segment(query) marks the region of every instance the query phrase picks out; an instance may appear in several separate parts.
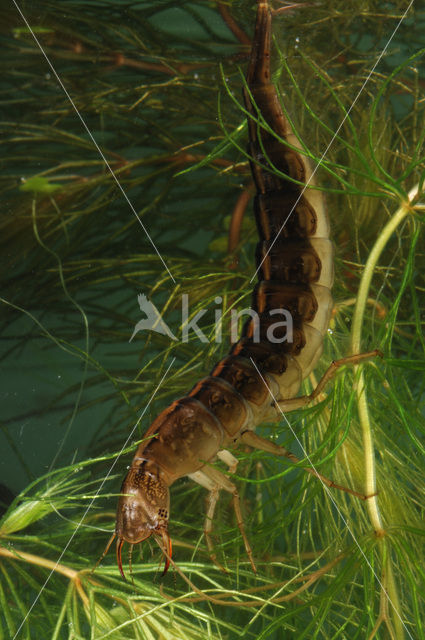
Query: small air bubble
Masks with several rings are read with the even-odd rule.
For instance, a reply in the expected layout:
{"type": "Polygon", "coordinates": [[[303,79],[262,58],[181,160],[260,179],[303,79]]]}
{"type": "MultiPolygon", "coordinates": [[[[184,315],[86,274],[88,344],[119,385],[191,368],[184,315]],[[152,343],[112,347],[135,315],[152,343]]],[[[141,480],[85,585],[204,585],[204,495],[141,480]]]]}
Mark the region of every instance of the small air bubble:
{"type": "Polygon", "coordinates": [[[45,79],[48,80],[52,79],[51,78],[51,74],[50,73],[46,73],[45,75],[45,79]]]}

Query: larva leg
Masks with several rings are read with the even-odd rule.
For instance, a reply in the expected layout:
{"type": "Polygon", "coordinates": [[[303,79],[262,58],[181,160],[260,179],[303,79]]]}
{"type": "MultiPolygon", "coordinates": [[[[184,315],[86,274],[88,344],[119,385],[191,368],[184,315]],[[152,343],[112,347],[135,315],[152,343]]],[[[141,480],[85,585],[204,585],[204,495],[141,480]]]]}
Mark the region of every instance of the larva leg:
{"type": "MultiPolygon", "coordinates": [[[[282,446],[276,444],[267,439],[262,437],[251,431],[245,431],[241,437],[241,441],[245,444],[253,448],[268,452],[278,456],[285,457],[295,463],[302,462],[294,454],[282,446]]],[[[345,487],[336,483],[330,479],[324,476],[314,469],[310,467],[303,467],[304,470],[322,481],[327,487],[338,489],[364,500],[368,499],[370,497],[345,487]]]]}
{"type": "Polygon", "coordinates": [[[212,562],[221,570],[227,574],[227,570],[218,562],[211,536],[213,519],[215,510],[219,495],[219,488],[216,483],[209,478],[203,471],[197,471],[187,476],[205,488],[209,491],[206,501],[206,514],[204,524],[204,534],[209,554],[212,562]]]}
{"type": "Polygon", "coordinates": [[[333,377],[341,366],[348,364],[356,364],[367,359],[378,356],[383,357],[383,354],[377,349],[371,351],[346,357],[332,362],[327,370],[313,391],[308,395],[298,397],[280,401],[276,403],[282,412],[288,412],[306,406],[316,398],[317,398],[327,384],[333,377]]]}
{"type": "Polygon", "coordinates": [[[238,463],[238,459],[233,456],[228,450],[224,449],[217,453],[217,457],[228,466],[229,472],[233,475],[236,471],[238,463]]]}
{"type": "MultiPolygon", "coordinates": [[[[213,520],[216,506],[219,496],[220,486],[213,480],[206,475],[205,470],[199,471],[189,475],[194,480],[209,490],[206,502],[206,515],[204,525],[204,533],[210,557],[216,566],[220,568],[224,572],[228,572],[217,559],[211,536],[213,520]]],[[[230,473],[235,473],[237,467],[238,461],[228,450],[222,450],[217,453],[217,457],[227,465],[230,473]]]]}
{"type": "Polygon", "coordinates": [[[219,488],[215,486],[209,491],[206,502],[207,506],[206,515],[204,526],[204,533],[210,557],[213,563],[224,572],[227,573],[227,571],[223,565],[217,560],[217,558],[211,536],[213,520],[216,506],[219,496],[219,488]]]}
{"type": "Polygon", "coordinates": [[[207,513],[204,530],[208,548],[212,559],[219,568],[225,570],[217,561],[213,551],[213,546],[211,538],[212,524],[216,505],[218,500],[219,492],[222,489],[232,494],[232,500],[238,526],[243,539],[245,548],[253,570],[256,573],[256,567],[254,562],[251,548],[244,528],[239,495],[236,487],[223,473],[212,467],[204,467],[202,470],[190,475],[190,477],[209,489],[210,493],[207,500],[207,513]]]}

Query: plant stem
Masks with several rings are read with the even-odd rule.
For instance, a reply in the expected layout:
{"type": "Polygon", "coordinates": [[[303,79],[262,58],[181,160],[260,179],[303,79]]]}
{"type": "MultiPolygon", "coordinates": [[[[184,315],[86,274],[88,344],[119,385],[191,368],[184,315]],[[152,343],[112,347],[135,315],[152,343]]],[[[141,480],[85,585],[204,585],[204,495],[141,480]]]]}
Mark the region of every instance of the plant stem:
{"type": "Polygon", "coordinates": [[[12,552],[3,547],[0,547],[0,556],[10,558],[16,560],[25,562],[46,568],[59,573],[71,580],[75,579],[79,572],[64,565],[55,562],[46,558],[20,551],[16,551],[12,552]]]}
{"type": "MultiPolygon", "coordinates": [[[[351,348],[353,355],[362,351],[361,340],[363,321],[372,278],[379,259],[388,241],[396,229],[412,210],[411,202],[419,192],[417,184],[409,193],[407,202],[401,204],[399,208],[383,229],[376,241],[366,263],[360,284],[354,313],[351,337],[351,348]]],[[[365,493],[372,496],[376,491],[375,463],[372,433],[372,429],[369,416],[366,389],[363,373],[361,370],[356,390],[360,423],[362,429],[365,466],[365,493]]],[[[375,532],[383,534],[383,527],[378,506],[377,497],[373,496],[367,501],[370,519],[375,532]]]]}
{"type": "MultiPolygon", "coordinates": [[[[382,230],[373,247],[365,266],[360,284],[354,313],[351,337],[351,349],[353,354],[360,353],[362,349],[361,344],[362,326],[372,278],[377,264],[382,253],[391,236],[397,228],[412,211],[412,201],[418,194],[418,184],[409,192],[407,202],[403,202],[394,215],[382,230]]],[[[378,504],[376,493],[376,481],[375,462],[372,427],[369,414],[366,387],[363,372],[361,368],[356,390],[359,418],[362,431],[365,467],[365,494],[372,496],[367,500],[367,504],[370,520],[376,535],[384,537],[385,533],[378,504]]],[[[398,638],[404,638],[404,633],[399,600],[390,560],[387,558],[386,566],[387,576],[387,584],[391,585],[391,596],[387,591],[386,596],[391,598],[391,604],[395,610],[394,623],[398,638]]]]}
{"type": "Polygon", "coordinates": [[[80,578],[80,572],[46,558],[20,551],[16,551],[12,552],[3,547],[0,547],[0,556],[1,556],[43,567],[50,570],[52,572],[56,572],[63,575],[73,582],[81,598],[86,605],[89,604],[87,596],[83,590],[80,578]]]}

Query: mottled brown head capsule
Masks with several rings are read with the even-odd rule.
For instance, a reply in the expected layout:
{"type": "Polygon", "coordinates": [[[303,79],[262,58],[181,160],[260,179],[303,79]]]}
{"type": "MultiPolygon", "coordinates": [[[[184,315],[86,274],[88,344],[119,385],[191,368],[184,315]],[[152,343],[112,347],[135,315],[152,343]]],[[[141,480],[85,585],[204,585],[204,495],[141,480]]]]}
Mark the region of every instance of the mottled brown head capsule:
{"type": "Polygon", "coordinates": [[[161,470],[156,464],[136,457],[121,487],[121,495],[118,502],[116,526],[115,533],[117,537],[117,561],[121,575],[125,578],[122,566],[121,550],[124,542],[134,545],[146,539],[154,533],[162,549],[161,541],[164,545],[169,557],[166,556],[165,567],[163,574],[165,574],[169,566],[171,554],[171,541],[168,534],[169,496],[168,486],[161,476],[161,470]]]}

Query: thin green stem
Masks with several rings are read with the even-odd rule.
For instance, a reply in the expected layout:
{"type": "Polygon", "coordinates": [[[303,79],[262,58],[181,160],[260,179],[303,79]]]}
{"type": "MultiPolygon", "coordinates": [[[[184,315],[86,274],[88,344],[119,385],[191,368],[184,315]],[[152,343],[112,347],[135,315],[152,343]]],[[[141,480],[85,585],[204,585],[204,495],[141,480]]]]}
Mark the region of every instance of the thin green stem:
{"type": "MultiPolygon", "coordinates": [[[[409,192],[407,201],[402,203],[394,215],[380,233],[373,247],[365,266],[358,293],[354,314],[351,338],[351,345],[352,353],[360,353],[362,348],[361,343],[362,328],[367,300],[370,295],[370,287],[373,275],[381,255],[389,240],[397,228],[412,211],[412,201],[418,196],[418,184],[409,192]]],[[[384,530],[376,493],[376,469],[373,438],[373,431],[369,413],[365,380],[361,369],[356,389],[359,418],[362,431],[365,468],[365,494],[371,496],[367,502],[369,517],[375,533],[379,536],[384,536],[384,530]]],[[[399,598],[390,560],[386,561],[387,583],[392,588],[385,595],[389,598],[395,611],[394,622],[398,632],[398,638],[404,637],[399,598]]]]}
{"type": "MultiPolygon", "coordinates": [[[[360,284],[354,313],[351,337],[351,347],[352,353],[361,353],[361,338],[365,309],[369,295],[371,281],[378,261],[388,241],[396,229],[412,210],[411,202],[418,194],[417,184],[409,193],[407,202],[403,202],[399,208],[381,232],[372,250],[366,263],[360,284]]],[[[376,493],[376,486],[372,431],[368,410],[367,397],[364,378],[361,372],[357,387],[357,396],[359,413],[362,430],[365,455],[365,491],[368,496],[376,493]]],[[[382,530],[382,524],[378,508],[376,495],[368,501],[369,512],[371,521],[376,532],[382,530]]]]}
{"type": "Polygon", "coordinates": [[[387,579],[387,590],[386,595],[396,614],[393,618],[393,623],[396,633],[396,638],[405,638],[403,621],[401,615],[402,611],[396,583],[392,566],[390,550],[388,548],[385,568],[387,579]]]}

